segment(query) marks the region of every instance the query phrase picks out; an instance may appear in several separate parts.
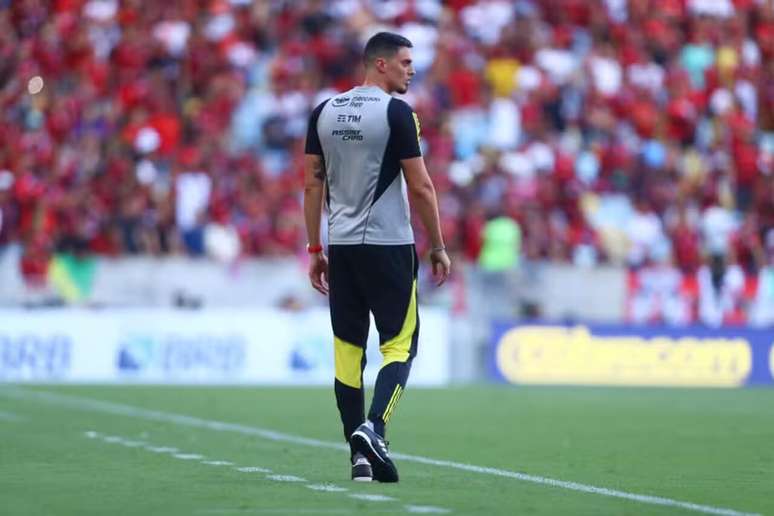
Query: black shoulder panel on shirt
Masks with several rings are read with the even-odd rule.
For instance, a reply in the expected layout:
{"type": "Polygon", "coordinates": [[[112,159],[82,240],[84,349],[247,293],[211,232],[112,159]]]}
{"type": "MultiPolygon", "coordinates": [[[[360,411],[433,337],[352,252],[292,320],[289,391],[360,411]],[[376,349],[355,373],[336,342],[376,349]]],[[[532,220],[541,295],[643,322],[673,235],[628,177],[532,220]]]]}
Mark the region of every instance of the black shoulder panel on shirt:
{"type": "Polygon", "coordinates": [[[418,118],[410,106],[404,101],[396,98],[392,98],[388,106],[388,119],[391,131],[390,136],[390,143],[393,147],[393,151],[399,160],[412,158],[421,156],[419,141],[419,137],[420,131],[418,118]]]}
{"type": "Polygon", "coordinates": [[[312,112],[309,118],[305,149],[305,154],[323,155],[322,149],[317,129],[317,124],[321,111],[330,99],[327,99],[317,106],[312,112]]]}
{"type": "Polygon", "coordinates": [[[380,198],[397,177],[400,172],[400,160],[421,156],[418,140],[418,126],[412,109],[406,102],[393,97],[389,102],[387,110],[387,115],[390,133],[383,158],[372,205],[380,198]]]}

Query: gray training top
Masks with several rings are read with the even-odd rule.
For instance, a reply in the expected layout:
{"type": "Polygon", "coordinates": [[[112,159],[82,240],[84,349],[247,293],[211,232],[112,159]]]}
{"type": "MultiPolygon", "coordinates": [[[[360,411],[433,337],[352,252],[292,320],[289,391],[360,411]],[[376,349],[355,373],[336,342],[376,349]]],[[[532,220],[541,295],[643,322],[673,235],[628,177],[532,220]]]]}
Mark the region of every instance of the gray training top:
{"type": "Polygon", "coordinates": [[[377,86],[360,86],[324,101],[310,114],[305,153],[323,156],[326,174],[327,202],[329,213],[329,244],[358,244],[398,245],[414,243],[405,180],[401,173],[400,160],[421,156],[419,145],[419,122],[411,107],[405,102],[389,95],[377,86]]]}

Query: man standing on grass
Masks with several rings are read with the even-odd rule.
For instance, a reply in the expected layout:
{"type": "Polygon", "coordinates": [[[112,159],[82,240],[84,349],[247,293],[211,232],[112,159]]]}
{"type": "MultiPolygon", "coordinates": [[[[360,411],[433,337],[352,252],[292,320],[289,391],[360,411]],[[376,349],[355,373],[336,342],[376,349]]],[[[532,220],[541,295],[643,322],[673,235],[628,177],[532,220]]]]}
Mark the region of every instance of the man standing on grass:
{"type": "Polygon", "coordinates": [[[365,83],[319,104],[310,116],[306,145],[304,208],[310,258],[309,276],[313,287],[329,297],[335,352],[335,392],[345,436],[351,447],[352,479],[365,481],[398,482],[398,472],[388,453],[384,430],[396,408],[406,384],[412,360],[416,356],[419,327],[416,286],[418,266],[406,189],[432,241],[430,260],[439,286],[447,279],[451,267],[442,236],[434,187],[424,164],[419,145],[420,124],[410,105],[390,95],[406,92],[414,72],[411,55],[412,42],[398,34],[379,32],[368,41],[364,51],[365,83]],[[366,361],[365,350],[369,326],[369,312],[373,313],[384,361],[377,377],[372,403],[366,420],[362,374],[366,361]],[[324,254],[319,235],[324,192],[329,214],[329,258],[324,254]]]}

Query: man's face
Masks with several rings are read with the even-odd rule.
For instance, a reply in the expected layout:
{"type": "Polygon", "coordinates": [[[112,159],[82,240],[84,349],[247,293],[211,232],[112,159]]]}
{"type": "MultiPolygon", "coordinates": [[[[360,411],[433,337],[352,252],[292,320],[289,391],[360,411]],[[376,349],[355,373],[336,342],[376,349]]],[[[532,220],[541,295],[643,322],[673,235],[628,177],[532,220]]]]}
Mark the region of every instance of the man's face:
{"type": "Polygon", "coordinates": [[[415,73],[410,48],[406,47],[402,47],[392,56],[384,59],[384,65],[383,70],[386,75],[389,89],[402,94],[406,93],[411,79],[415,73]]]}

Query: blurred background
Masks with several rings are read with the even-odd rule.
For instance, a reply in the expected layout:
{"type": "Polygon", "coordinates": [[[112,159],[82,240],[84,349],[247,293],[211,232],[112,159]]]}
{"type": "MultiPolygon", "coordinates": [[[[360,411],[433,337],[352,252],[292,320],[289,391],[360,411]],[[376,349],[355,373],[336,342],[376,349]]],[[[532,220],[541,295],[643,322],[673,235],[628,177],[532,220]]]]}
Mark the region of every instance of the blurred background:
{"type": "MultiPolygon", "coordinates": [[[[344,0],[316,1],[180,0],[159,3],[134,0],[0,0],[0,380],[309,383],[329,383],[333,375],[327,300],[308,286],[302,206],[303,147],[308,115],[319,102],[362,81],[360,54],[366,40],[378,30],[396,31],[412,40],[416,77],[405,97],[421,120],[423,153],[438,193],[444,234],[455,265],[448,285],[434,289],[426,265],[419,273],[423,348],[412,381],[432,385],[487,380],[521,383],[590,383],[640,385],[738,385],[774,382],[774,0],[344,0]]],[[[417,251],[426,258],[429,242],[416,224],[417,251]]],[[[372,330],[373,367],[379,364],[372,330]]]]}

